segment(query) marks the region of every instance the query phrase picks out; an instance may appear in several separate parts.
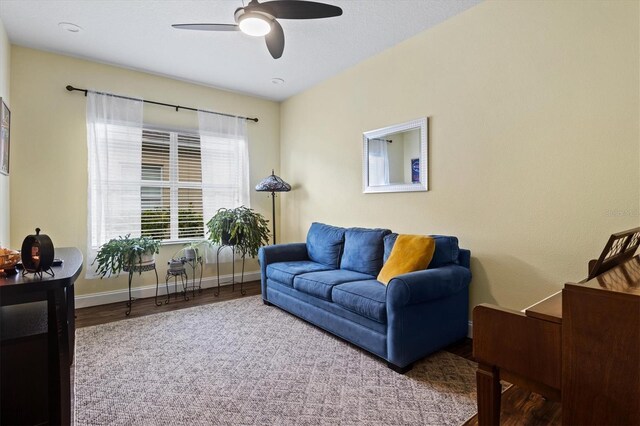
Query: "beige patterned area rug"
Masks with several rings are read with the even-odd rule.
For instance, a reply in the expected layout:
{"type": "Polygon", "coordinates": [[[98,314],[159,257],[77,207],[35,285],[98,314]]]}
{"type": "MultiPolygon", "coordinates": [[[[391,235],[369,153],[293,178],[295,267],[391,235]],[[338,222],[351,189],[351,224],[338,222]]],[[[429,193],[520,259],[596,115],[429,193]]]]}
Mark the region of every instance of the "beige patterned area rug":
{"type": "Polygon", "coordinates": [[[476,412],[475,363],[447,352],[440,352],[421,361],[405,376],[388,369],[385,362],[277,308],[264,306],[259,295],[235,300],[116,322],[77,330],[75,365],[75,425],[84,425],[460,425],[476,412]]]}

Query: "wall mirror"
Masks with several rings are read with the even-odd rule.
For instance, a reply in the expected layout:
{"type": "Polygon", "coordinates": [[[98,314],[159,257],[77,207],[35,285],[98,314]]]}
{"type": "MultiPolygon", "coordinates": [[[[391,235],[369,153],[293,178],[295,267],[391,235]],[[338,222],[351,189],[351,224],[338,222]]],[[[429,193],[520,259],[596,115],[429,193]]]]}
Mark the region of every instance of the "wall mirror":
{"type": "Polygon", "coordinates": [[[404,123],[365,132],[363,136],[363,193],[428,191],[428,179],[427,118],[422,118],[404,123]]]}

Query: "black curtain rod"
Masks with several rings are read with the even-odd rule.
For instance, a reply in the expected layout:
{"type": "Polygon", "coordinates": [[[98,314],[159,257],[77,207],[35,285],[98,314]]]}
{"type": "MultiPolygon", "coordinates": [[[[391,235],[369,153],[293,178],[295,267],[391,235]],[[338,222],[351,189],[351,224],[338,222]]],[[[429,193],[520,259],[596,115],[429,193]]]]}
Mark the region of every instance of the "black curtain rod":
{"type": "MultiPolygon", "coordinates": [[[[192,111],[202,111],[208,113],[230,117],[235,117],[245,119],[250,121],[259,122],[258,118],[254,118],[241,116],[205,110],[201,110],[194,108],[171,104],[147,100],[142,100],[145,103],[175,108],[176,112],[180,109],[192,111]]],[[[136,98],[118,95],[103,92],[91,91],[94,93],[102,94],[112,96],[119,98],[133,100],[140,100],[136,98]]],[[[66,89],[69,91],[78,91],[83,92],[86,97],[89,90],[77,88],[67,84],[66,89]]]]}

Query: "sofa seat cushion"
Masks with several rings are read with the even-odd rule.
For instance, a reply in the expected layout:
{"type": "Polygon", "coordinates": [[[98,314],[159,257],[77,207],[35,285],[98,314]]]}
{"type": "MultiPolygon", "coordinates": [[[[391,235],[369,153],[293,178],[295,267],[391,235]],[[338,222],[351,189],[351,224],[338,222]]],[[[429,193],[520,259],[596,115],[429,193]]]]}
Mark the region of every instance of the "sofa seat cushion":
{"type": "Polygon", "coordinates": [[[338,285],[332,288],[332,301],[346,309],[364,316],[365,317],[381,323],[386,323],[386,291],[387,287],[375,279],[358,281],[338,285]]]}
{"type": "Polygon", "coordinates": [[[386,229],[348,228],[345,233],[344,251],[341,259],[340,268],[354,271],[370,275],[377,276],[383,265],[384,246],[383,241],[384,237],[392,232],[386,229]]]}
{"type": "Polygon", "coordinates": [[[311,272],[330,270],[331,268],[321,264],[311,261],[291,261],[289,262],[279,262],[268,265],[266,270],[268,278],[277,281],[290,287],[293,287],[294,278],[298,275],[311,272]]]}
{"type": "Polygon", "coordinates": [[[311,272],[296,276],[293,282],[293,287],[297,290],[325,300],[331,301],[332,288],[337,285],[349,282],[375,279],[375,277],[357,272],[346,270],[326,270],[328,271],[311,272]]]}

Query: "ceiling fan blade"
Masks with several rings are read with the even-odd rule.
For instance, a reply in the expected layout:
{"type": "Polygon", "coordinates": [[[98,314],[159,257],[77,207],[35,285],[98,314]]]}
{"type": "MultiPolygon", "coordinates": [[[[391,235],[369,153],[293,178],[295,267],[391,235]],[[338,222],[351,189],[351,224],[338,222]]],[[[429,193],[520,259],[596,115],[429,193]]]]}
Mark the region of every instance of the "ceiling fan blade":
{"type": "Polygon", "coordinates": [[[340,7],[327,4],[309,1],[293,0],[277,0],[261,3],[260,6],[271,12],[274,17],[281,19],[312,19],[333,17],[342,15],[343,11],[340,7]]]}
{"type": "Polygon", "coordinates": [[[240,27],[236,24],[206,24],[173,24],[172,27],[178,29],[194,30],[207,31],[238,31],[240,27]]]}
{"type": "Polygon", "coordinates": [[[273,58],[277,59],[281,57],[283,52],[285,43],[283,30],[281,26],[275,19],[272,23],[272,29],[265,37],[266,44],[269,51],[273,58]]]}

